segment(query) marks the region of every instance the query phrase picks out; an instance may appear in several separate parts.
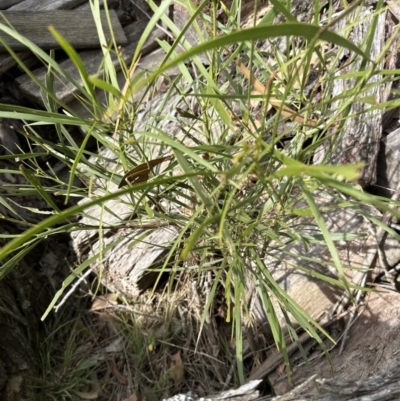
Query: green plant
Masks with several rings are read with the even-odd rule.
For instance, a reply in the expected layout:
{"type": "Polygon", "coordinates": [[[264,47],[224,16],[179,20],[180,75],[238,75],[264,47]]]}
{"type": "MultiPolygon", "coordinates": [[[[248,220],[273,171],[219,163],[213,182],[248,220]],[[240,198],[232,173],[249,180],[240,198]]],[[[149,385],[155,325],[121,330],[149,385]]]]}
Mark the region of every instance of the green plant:
{"type": "MultiPolygon", "coordinates": [[[[296,304],[275,281],[266,264],[267,257],[279,258],[278,250],[289,243],[301,243],[306,247],[313,243],[326,244],[337,272],[337,279],[321,275],[304,265],[295,266],[309,274],[343,287],[349,294],[353,287],[346,278],[334,241],[353,239],[348,233],[331,233],[326,226],[320,206],[316,200],[317,193],[326,193],[333,197],[330,209],[348,207],[357,210],[365,203],[396,214],[389,206],[389,201],[366,193],[352,183],[358,176],[361,165],[311,165],[314,150],[351,117],[349,110],[355,99],[368,100],[368,90],[381,82],[369,83],[369,77],[382,73],[380,63],[386,53],[373,60],[368,59],[368,50],[374,35],[372,28],[363,45],[357,46],[346,38],[346,32],[334,33],[317,25],[317,12],[313,24],[298,23],[282,3],[274,1],[275,8],[265,15],[257,27],[240,31],[240,1],[233,1],[230,9],[224,8],[227,22],[224,26],[217,22],[217,3],[205,0],[199,6],[181,33],[165,13],[171,2],[164,2],[158,8],[149,0],[155,12],[139,44],[131,65],[120,64],[127,81],[124,89],[119,86],[111,56],[118,57],[115,44],[104,49],[103,74],[97,77],[89,77],[76,51],[53,29],[53,33],[80,73],[82,83],[75,82],[79,97],[92,114],[90,119],[81,118],[55,97],[52,87],[53,80],[69,76],[51,57],[31,43],[25,43],[49,67],[45,84],[38,82],[16,54],[9,50],[24,70],[42,88],[46,111],[1,105],[0,117],[20,119],[25,122],[25,137],[71,168],[71,178],[65,187],[51,171],[40,170],[40,175],[53,183],[45,186],[22,172],[54,211],[52,216],[31,227],[0,250],[0,259],[23,252],[25,248],[56,232],[85,229],[70,219],[94,205],[104,206],[106,201],[131,196],[133,214],[138,224],[173,224],[179,228],[179,234],[163,263],[161,271],[179,272],[188,268],[188,257],[197,272],[212,270],[215,279],[201,319],[202,329],[222,281],[226,303],[234,305],[225,318],[233,322],[232,334],[236,340],[236,355],[239,382],[244,382],[245,374],[242,359],[243,325],[249,314],[246,293],[250,283],[254,283],[267,311],[274,341],[289,367],[284,329],[280,326],[275,308],[282,309],[286,322],[286,328],[294,341],[298,341],[298,335],[289,317],[293,317],[326,351],[321,335],[329,336],[317,322],[296,304]],[[151,74],[134,73],[141,46],[159,19],[178,38],[173,44],[159,43],[166,53],[164,62],[151,74]],[[78,172],[88,184],[88,194],[99,177],[118,185],[123,175],[119,165],[136,182],[81,204],[60,211],[48,195],[56,191],[67,198],[87,195],[84,190],[73,188],[73,176],[78,172]],[[137,105],[145,98],[136,96],[141,88],[151,93],[157,79],[174,67],[180,69],[177,78],[171,81],[164,98],[156,96],[160,103],[147,114],[147,120],[140,120],[137,105]],[[344,49],[352,51],[351,65],[356,69],[344,77],[357,83],[336,98],[332,98],[332,83],[336,78],[336,63],[344,49]],[[197,16],[202,16],[202,23],[209,26],[210,37],[193,48],[183,41],[184,32],[191,24],[199,31],[197,16]],[[111,153],[110,166],[93,164],[85,147],[90,137],[111,153]],[[288,43],[284,52],[275,46],[274,61],[269,63],[255,41],[285,36],[288,43]],[[132,168],[166,157],[162,169],[155,163],[156,175],[137,180],[137,174],[132,177],[132,168]],[[320,75],[318,79],[322,93],[317,102],[315,92],[305,93],[312,62],[319,66],[320,75]],[[42,124],[53,124],[59,137],[57,144],[44,140],[35,127],[42,124]],[[79,147],[65,128],[69,125],[79,126],[88,133],[79,147]],[[177,107],[178,113],[172,119],[179,122],[181,137],[174,137],[166,131],[171,111],[177,107]],[[304,232],[300,217],[313,217],[316,228],[315,236],[304,232]],[[168,203],[170,209],[185,209],[185,213],[169,213],[168,208],[151,207],[153,197],[168,203]],[[278,25],[270,25],[279,10],[290,22],[278,25]],[[276,147],[287,134],[291,130],[291,144],[281,149],[276,147]],[[210,65],[207,69],[198,56],[203,53],[209,57],[210,65]],[[101,104],[96,91],[106,92],[106,104],[101,104]],[[336,45],[336,53],[325,49],[324,42],[336,45]],[[297,122],[280,131],[280,123],[289,121],[297,122]],[[179,56],[176,51],[180,42],[186,50],[179,56]],[[190,73],[187,61],[192,62],[196,75],[190,73]],[[259,102],[257,114],[253,114],[253,102],[259,102]],[[298,44],[293,38],[300,35],[305,39],[298,44]],[[227,34],[217,37],[217,28],[227,34]],[[208,15],[200,14],[209,5],[208,15]],[[340,98],[340,107],[331,107],[340,98]],[[344,201],[340,194],[346,195],[349,200],[344,201]]],[[[74,278],[113,246],[99,250],[93,258],[81,264],[65,282],[53,304],[74,278]]],[[[21,155],[28,167],[37,156],[33,153],[21,155]]],[[[17,33],[2,24],[0,28],[23,42],[17,33]]],[[[383,105],[371,106],[370,110],[395,107],[393,102],[383,105]]],[[[7,263],[0,271],[0,277],[4,277],[13,265],[7,263]]],[[[371,18],[376,18],[382,8],[381,1],[371,18]]],[[[95,19],[99,6],[97,1],[92,1],[95,19]]],[[[325,263],[311,257],[310,262],[325,263]]],[[[98,37],[103,38],[100,24],[98,37]]]]}

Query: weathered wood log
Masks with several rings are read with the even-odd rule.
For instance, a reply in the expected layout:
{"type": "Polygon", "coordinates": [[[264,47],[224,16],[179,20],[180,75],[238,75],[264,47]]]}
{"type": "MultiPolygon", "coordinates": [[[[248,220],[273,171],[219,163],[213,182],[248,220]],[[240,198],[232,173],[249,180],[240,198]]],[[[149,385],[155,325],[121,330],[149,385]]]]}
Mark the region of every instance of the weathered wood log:
{"type": "MultiPolygon", "coordinates": [[[[3,11],[0,21],[4,24],[9,23],[20,34],[38,46],[43,49],[56,49],[61,47],[48,29],[51,24],[75,49],[92,48],[98,48],[102,46],[99,40],[97,28],[91,11],[72,11],[59,10],[55,11],[37,11],[33,13],[30,11],[3,11]],[[26,23],[29,18],[29,24],[26,23]]],[[[109,10],[109,16],[114,38],[117,44],[124,45],[127,41],[115,11],[109,10]]],[[[0,38],[12,49],[18,51],[22,51],[27,49],[23,43],[1,31],[0,38]]],[[[106,40],[111,40],[112,36],[107,15],[101,11],[100,16],[106,40]]],[[[5,47],[0,44],[0,51],[4,51],[5,47]]]]}
{"type": "Polygon", "coordinates": [[[23,1],[24,0],[1,0],[0,3],[0,10],[4,10],[9,8],[23,1]]]}
{"type": "MultiPolygon", "coordinates": [[[[129,64],[135,51],[138,42],[142,33],[146,26],[147,21],[138,21],[123,30],[127,32],[128,44],[123,46],[121,50],[125,63],[129,64]]],[[[102,74],[100,67],[104,58],[103,52],[94,50],[80,51],[80,56],[86,68],[88,74],[94,76],[98,76],[102,74]]],[[[40,88],[33,82],[29,76],[24,75],[16,79],[15,83],[24,95],[39,104],[43,102],[40,88]]],[[[74,98],[74,94],[78,91],[77,87],[69,80],[63,78],[54,82],[54,88],[55,96],[60,100],[64,102],[69,102],[74,98]]],[[[160,39],[164,37],[164,33],[160,29],[155,29],[141,49],[143,55],[151,51],[157,46],[156,39],[160,39]]],[[[72,61],[68,59],[61,62],[60,65],[77,83],[82,84],[82,80],[79,72],[72,61]]],[[[45,76],[47,72],[47,68],[43,67],[32,72],[40,82],[44,82],[45,76]]],[[[115,56],[113,56],[113,64],[118,72],[121,68],[120,60],[115,56]]]]}
{"type": "Polygon", "coordinates": [[[312,396],[308,395],[300,395],[312,380],[308,380],[291,391],[283,395],[271,399],[271,401],[397,401],[400,397],[400,364],[389,370],[384,370],[381,374],[364,379],[351,381],[352,380],[318,379],[314,381],[320,390],[322,394],[312,396]]]}
{"type": "MultiPolygon", "coordinates": [[[[343,353],[340,353],[339,345],[330,351],[332,364],[321,354],[320,350],[311,348],[308,355],[311,362],[312,374],[304,364],[300,355],[293,359],[293,369],[290,382],[286,376],[276,370],[268,377],[277,395],[287,395],[297,386],[303,383],[315,373],[318,378],[324,378],[334,382],[353,380],[358,381],[358,385],[347,383],[341,392],[339,386],[329,395],[319,395],[318,389],[323,390],[323,383],[318,379],[317,386],[312,382],[302,389],[301,394],[307,395],[311,400],[344,400],[353,399],[368,400],[370,395],[372,400],[396,400],[400,397],[392,395],[391,391],[399,391],[398,382],[399,366],[398,351],[400,344],[400,334],[398,328],[398,304],[400,300],[400,294],[377,287],[380,292],[368,294],[365,301],[358,307],[359,315],[352,326],[343,353]],[[369,377],[382,373],[388,380],[391,376],[397,381],[394,387],[383,379],[377,388],[369,387],[369,377]],[[386,390],[388,398],[384,398],[386,390]]],[[[297,397],[288,399],[298,400],[303,399],[298,392],[297,397]]],[[[333,383],[331,389],[335,388],[333,383]]]]}
{"type": "MultiPolygon", "coordinates": [[[[86,3],[83,3],[74,8],[76,10],[91,10],[91,4],[88,2],[84,2],[86,3]]],[[[108,0],[107,2],[107,6],[109,9],[113,9],[115,7],[119,4],[119,0],[108,0]]],[[[104,0],[100,0],[99,3],[100,7],[103,7],[104,5],[104,0]]]]}
{"type": "MultiPolygon", "coordinates": [[[[105,268],[104,281],[114,289],[130,296],[137,295],[142,289],[151,286],[151,282],[143,277],[147,269],[159,261],[168,251],[179,232],[174,226],[162,227],[141,228],[127,227],[114,232],[112,227],[118,228],[131,220],[132,216],[132,200],[128,195],[124,197],[107,202],[102,206],[95,206],[85,211],[85,214],[79,222],[85,225],[97,227],[101,220],[105,227],[111,227],[104,231],[104,238],[110,247],[114,241],[115,245],[111,249],[117,247],[118,251],[107,252],[103,261],[105,268]],[[139,241],[131,250],[129,246],[138,236],[142,238],[142,245],[139,241]],[[138,287],[139,282],[146,285],[138,287]],[[110,275],[109,267],[113,271],[110,275]],[[115,273],[120,278],[114,277],[115,273]],[[117,259],[112,255],[118,255],[117,259]],[[109,243],[106,237],[110,239],[109,243]]],[[[186,135],[180,128],[178,123],[173,120],[180,115],[175,109],[178,103],[181,109],[188,109],[184,101],[179,102],[179,96],[175,95],[170,97],[167,105],[168,115],[163,115],[163,97],[158,95],[155,102],[150,102],[140,110],[138,119],[141,123],[135,125],[135,131],[140,132],[146,129],[152,118],[159,120],[158,124],[159,128],[167,131],[178,140],[187,141],[186,135]]],[[[83,259],[97,255],[100,249],[106,243],[98,244],[98,229],[77,231],[72,233],[72,243],[79,257],[83,259]]],[[[103,149],[100,157],[92,157],[91,162],[99,167],[109,171],[113,170],[115,177],[123,174],[115,154],[111,150],[103,149]]],[[[106,191],[113,192],[117,191],[117,183],[101,179],[96,179],[94,196],[101,196],[106,191]]],[[[149,151],[149,160],[155,158],[159,148],[156,141],[149,151]]],[[[130,157],[134,158],[138,156],[133,149],[130,157]]],[[[97,269],[99,261],[95,261],[93,267],[97,269]]],[[[165,169],[166,162],[160,166],[165,169]]]]}
{"type": "MultiPolygon", "coordinates": [[[[287,393],[276,397],[260,398],[272,401],[397,401],[400,397],[400,363],[389,370],[384,370],[379,374],[359,380],[353,380],[349,379],[345,380],[317,378],[317,375],[312,376],[287,393]],[[319,394],[311,395],[306,394],[302,395],[309,385],[314,383],[319,389],[319,394]]],[[[199,398],[193,395],[189,395],[179,394],[161,401],[215,401],[219,400],[234,401],[243,401],[259,399],[259,392],[256,390],[261,381],[252,381],[235,390],[231,390],[214,395],[199,398]]]]}
{"type": "MultiPolygon", "coordinates": [[[[379,147],[379,142],[382,136],[383,126],[383,114],[381,110],[367,111],[371,106],[366,103],[358,102],[355,98],[353,104],[349,104],[348,116],[349,116],[339,134],[326,141],[315,155],[313,160],[317,163],[322,161],[343,164],[347,163],[366,162],[358,182],[363,187],[374,184],[376,180],[376,170],[379,147]],[[327,160],[325,154],[330,154],[327,160]]],[[[374,22],[370,6],[355,11],[345,18],[339,20],[333,29],[339,33],[348,29],[347,20],[356,20],[360,22],[353,25],[351,37],[353,42],[360,44],[364,42],[366,34],[374,22]]],[[[381,10],[376,22],[374,37],[368,56],[374,61],[381,54],[387,41],[392,38],[395,25],[392,15],[385,10],[381,10]]],[[[331,110],[340,110],[343,94],[353,89],[358,81],[354,78],[349,80],[343,79],[334,79],[332,96],[341,99],[332,103],[331,110]]],[[[383,103],[388,100],[392,85],[392,80],[380,85],[375,85],[370,89],[363,92],[360,96],[364,97],[371,96],[376,103],[383,103]]],[[[386,60],[385,68],[396,68],[398,53],[393,51],[386,60]]],[[[338,76],[354,70],[354,65],[349,65],[338,68],[338,76]]],[[[378,83],[383,77],[375,73],[368,79],[368,84],[378,83]]],[[[380,62],[380,68],[384,69],[384,62],[380,62]]],[[[392,46],[395,50],[397,45],[392,46]]],[[[360,59],[357,63],[361,65],[360,59]]]]}
{"type": "MultiPolygon", "coordinates": [[[[331,310],[334,305],[338,302],[344,291],[339,287],[312,276],[319,273],[332,278],[338,279],[338,273],[335,266],[331,264],[332,257],[325,244],[309,245],[307,250],[301,242],[274,249],[268,257],[266,263],[272,275],[279,285],[305,310],[313,317],[318,317],[331,310]]],[[[376,256],[376,241],[374,235],[368,235],[370,223],[356,210],[349,208],[340,209],[336,207],[330,208],[338,203],[338,199],[334,193],[330,194],[315,193],[316,201],[326,225],[330,233],[341,233],[348,236],[348,240],[335,241],[335,245],[338,251],[341,263],[345,268],[345,274],[350,282],[355,272],[351,269],[372,269],[375,265],[376,260],[373,265],[366,265],[370,253],[376,256]],[[353,234],[357,238],[350,238],[353,234]]],[[[313,235],[318,234],[319,230],[313,218],[300,218],[298,223],[303,235],[313,235]]],[[[366,212],[381,220],[381,214],[372,207],[366,212]]],[[[282,326],[285,326],[285,318],[277,304],[276,309],[282,326]]],[[[400,259],[400,252],[396,252],[395,265],[400,259]]]]}
{"type": "MultiPolygon", "coordinates": [[[[41,1],[31,0],[25,0],[9,8],[8,10],[17,11],[21,10],[24,11],[42,11],[57,10],[61,9],[63,10],[67,10],[71,9],[80,4],[86,0],[45,0],[41,1]]],[[[0,74],[5,72],[9,69],[13,67],[17,64],[14,58],[10,55],[0,54],[0,74]]],[[[29,52],[19,52],[17,54],[19,58],[25,62],[28,60],[32,59],[32,54],[29,52]]]]}
{"type": "Polygon", "coordinates": [[[35,11],[40,11],[61,10],[68,10],[73,8],[85,2],[87,0],[43,0],[39,1],[35,0],[25,0],[20,2],[9,9],[16,11],[28,11],[26,10],[35,11]]]}

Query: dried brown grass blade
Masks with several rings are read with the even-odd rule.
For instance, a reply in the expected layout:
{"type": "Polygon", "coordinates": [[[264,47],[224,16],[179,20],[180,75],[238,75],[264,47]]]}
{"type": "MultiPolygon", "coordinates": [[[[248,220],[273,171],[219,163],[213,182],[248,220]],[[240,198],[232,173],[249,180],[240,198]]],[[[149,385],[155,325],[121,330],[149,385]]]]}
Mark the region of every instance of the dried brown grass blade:
{"type": "Polygon", "coordinates": [[[131,81],[134,73],[135,72],[140,60],[140,56],[139,56],[135,63],[131,68],[128,76],[122,91],[122,98],[121,98],[119,103],[116,122],[114,132],[113,139],[116,139],[116,137],[118,130],[122,112],[124,104],[126,100],[125,97],[131,81]]]}
{"type": "MultiPolygon", "coordinates": [[[[283,104],[283,102],[274,97],[269,97],[268,102],[275,108],[281,110],[281,114],[286,118],[289,118],[299,123],[313,126],[316,125],[316,120],[312,119],[306,119],[289,108],[283,104]]],[[[242,73],[250,82],[254,87],[257,92],[261,95],[267,94],[268,88],[261,83],[250,71],[239,59],[235,59],[235,63],[240,69],[242,73]]]]}

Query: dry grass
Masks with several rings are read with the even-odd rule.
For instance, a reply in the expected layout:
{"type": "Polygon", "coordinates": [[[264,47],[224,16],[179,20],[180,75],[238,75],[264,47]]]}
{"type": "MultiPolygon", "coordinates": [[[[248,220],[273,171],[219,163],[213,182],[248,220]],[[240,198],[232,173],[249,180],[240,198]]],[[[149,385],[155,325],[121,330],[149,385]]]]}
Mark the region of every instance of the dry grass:
{"type": "MultiPolygon", "coordinates": [[[[235,376],[235,340],[232,334],[232,324],[226,321],[227,308],[221,286],[214,297],[210,313],[202,326],[203,312],[215,277],[211,271],[200,274],[192,270],[177,274],[172,290],[168,292],[169,282],[165,282],[156,292],[149,290],[144,292],[133,302],[103,290],[104,294],[98,293],[92,302],[88,293],[79,300],[76,293],[59,312],[56,319],[49,329],[45,342],[40,345],[40,364],[48,365],[48,369],[42,369],[43,377],[35,380],[35,386],[41,388],[40,400],[52,399],[51,394],[57,394],[58,400],[72,400],[79,395],[84,398],[92,396],[99,400],[121,400],[130,399],[147,400],[167,398],[173,394],[193,392],[200,396],[212,394],[225,390],[238,380],[235,376]]],[[[254,359],[247,346],[245,363],[249,374],[253,366],[254,359]]]]}

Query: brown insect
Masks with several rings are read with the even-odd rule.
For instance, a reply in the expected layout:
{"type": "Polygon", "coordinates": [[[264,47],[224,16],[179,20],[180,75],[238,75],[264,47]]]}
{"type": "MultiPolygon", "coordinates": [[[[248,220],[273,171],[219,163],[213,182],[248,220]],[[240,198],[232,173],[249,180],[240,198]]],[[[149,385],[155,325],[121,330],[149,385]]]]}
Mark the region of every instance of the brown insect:
{"type": "Polygon", "coordinates": [[[128,171],[123,177],[118,187],[119,188],[123,187],[124,185],[131,184],[131,185],[145,182],[148,180],[150,172],[151,172],[152,168],[165,161],[169,160],[174,156],[170,155],[164,157],[158,158],[141,164],[128,171]]]}

